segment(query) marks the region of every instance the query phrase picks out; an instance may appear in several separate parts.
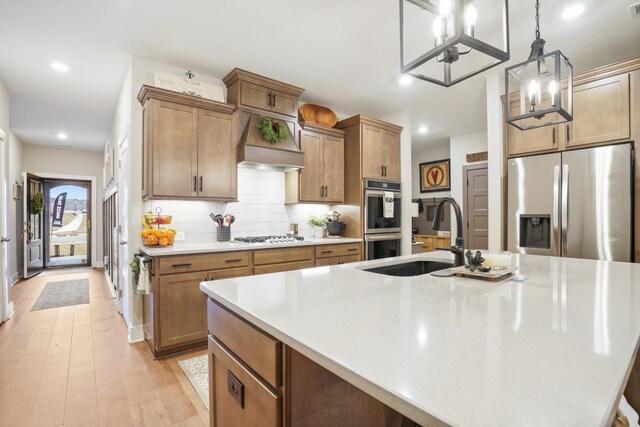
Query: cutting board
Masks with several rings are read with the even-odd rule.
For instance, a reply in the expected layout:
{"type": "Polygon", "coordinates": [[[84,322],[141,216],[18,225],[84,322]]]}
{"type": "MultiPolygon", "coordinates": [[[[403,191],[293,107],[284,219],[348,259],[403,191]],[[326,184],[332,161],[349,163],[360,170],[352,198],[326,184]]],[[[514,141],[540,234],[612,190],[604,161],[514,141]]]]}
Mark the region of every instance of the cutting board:
{"type": "Polygon", "coordinates": [[[450,269],[456,276],[461,277],[465,277],[477,279],[486,280],[492,282],[503,280],[507,277],[511,276],[518,270],[518,266],[513,266],[506,269],[501,269],[499,270],[493,269],[488,272],[482,272],[478,270],[472,272],[464,266],[461,266],[450,269]]]}

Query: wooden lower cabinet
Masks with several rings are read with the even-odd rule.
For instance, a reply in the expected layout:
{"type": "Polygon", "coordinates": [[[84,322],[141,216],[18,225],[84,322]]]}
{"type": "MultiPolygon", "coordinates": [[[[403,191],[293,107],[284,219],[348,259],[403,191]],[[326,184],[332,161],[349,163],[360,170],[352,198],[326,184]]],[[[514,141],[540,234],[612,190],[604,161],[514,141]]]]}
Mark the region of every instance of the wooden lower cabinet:
{"type": "Polygon", "coordinates": [[[451,241],[450,237],[446,236],[426,235],[415,235],[415,240],[422,243],[422,248],[421,252],[432,252],[437,250],[437,247],[451,247],[451,241]]]}
{"type": "Polygon", "coordinates": [[[213,427],[284,426],[324,427],[329,426],[376,427],[419,427],[400,414],[334,374],[223,307],[211,299],[208,304],[209,314],[209,359],[210,423],[213,427]],[[278,372],[278,379],[266,379],[259,374],[266,371],[270,377],[273,372],[278,372]],[[225,321],[217,320],[222,313],[225,321]]]}
{"type": "Polygon", "coordinates": [[[264,249],[252,251],[233,251],[217,253],[154,257],[151,268],[151,293],[143,296],[143,324],[145,339],[154,357],[159,358],[207,345],[207,317],[206,298],[199,288],[201,282],[293,270],[361,261],[361,243],[340,243],[326,245],[264,249]]]}
{"type": "Polygon", "coordinates": [[[210,396],[210,410],[211,426],[237,426],[248,427],[253,426],[278,427],[282,426],[282,396],[262,382],[260,378],[242,366],[240,362],[215,339],[209,336],[210,396]]]}

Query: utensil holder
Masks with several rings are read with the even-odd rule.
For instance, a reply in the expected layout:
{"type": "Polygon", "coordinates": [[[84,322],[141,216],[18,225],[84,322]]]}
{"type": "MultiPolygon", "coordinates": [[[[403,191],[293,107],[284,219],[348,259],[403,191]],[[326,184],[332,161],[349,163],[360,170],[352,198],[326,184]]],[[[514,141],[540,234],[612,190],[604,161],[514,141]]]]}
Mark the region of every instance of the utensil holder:
{"type": "Polygon", "coordinates": [[[230,227],[221,226],[217,228],[217,241],[220,242],[230,241],[231,232],[230,227]]]}

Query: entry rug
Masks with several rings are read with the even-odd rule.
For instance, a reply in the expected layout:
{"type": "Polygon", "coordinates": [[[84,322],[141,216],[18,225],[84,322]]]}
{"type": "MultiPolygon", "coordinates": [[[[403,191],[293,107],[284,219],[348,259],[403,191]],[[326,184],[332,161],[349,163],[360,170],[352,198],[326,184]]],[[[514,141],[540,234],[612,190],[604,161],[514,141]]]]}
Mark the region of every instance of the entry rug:
{"type": "Polygon", "coordinates": [[[208,355],[204,355],[196,357],[190,359],[186,359],[178,362],[180,366],[183,370],[199,396],[207,408],[209,410],[209,372],[208,355]]]}
{"type": "Polygon", "coordinates": [[[80,279],[48,282],[45,286],[42,292],[32,307],[31,311],[43,310],[48,309],[89,303],[89,282],[87,278],[80,279]]]}

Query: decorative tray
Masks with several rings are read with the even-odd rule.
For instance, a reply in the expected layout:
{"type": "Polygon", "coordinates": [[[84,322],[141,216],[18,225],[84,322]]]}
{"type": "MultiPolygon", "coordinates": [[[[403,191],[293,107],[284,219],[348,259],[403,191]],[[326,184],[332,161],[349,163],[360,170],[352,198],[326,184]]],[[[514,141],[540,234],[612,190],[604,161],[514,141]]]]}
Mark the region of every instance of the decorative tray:
{"type": "Polygon", "coordinates": [[[479,279],[486,280],[492,282],[498,281],[503,279],[514,274],[518,270],[518,266],[512,266],[505,269],[492,269],[488,272],[482,272],[478,270],[474,271],[469,270],[464,266],[458,266],[460,267],[451,268],[450,271],[459,277],[466,277],[479,279]]]}

